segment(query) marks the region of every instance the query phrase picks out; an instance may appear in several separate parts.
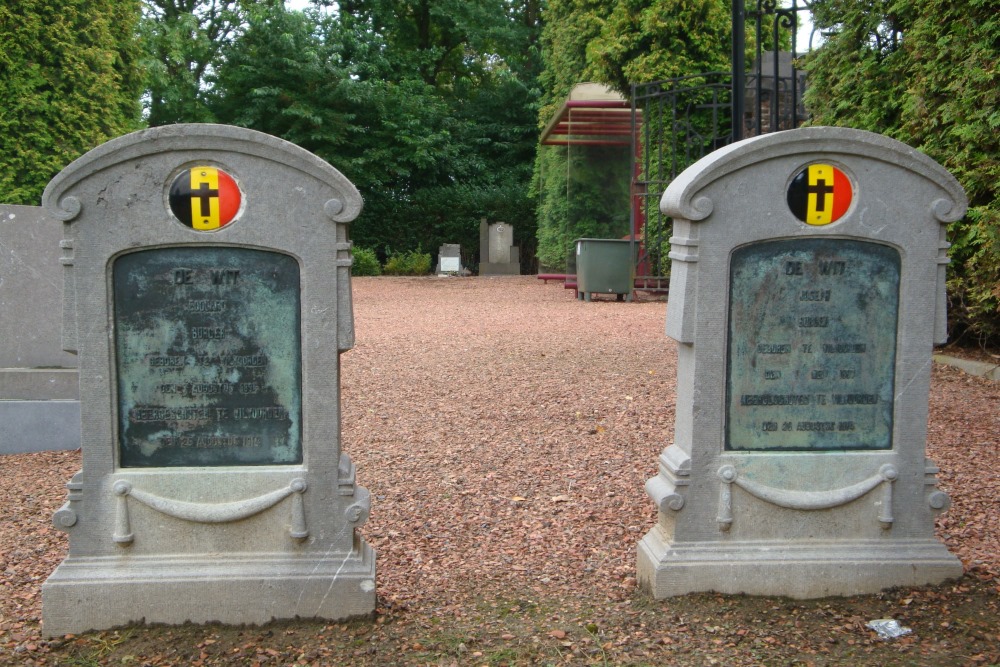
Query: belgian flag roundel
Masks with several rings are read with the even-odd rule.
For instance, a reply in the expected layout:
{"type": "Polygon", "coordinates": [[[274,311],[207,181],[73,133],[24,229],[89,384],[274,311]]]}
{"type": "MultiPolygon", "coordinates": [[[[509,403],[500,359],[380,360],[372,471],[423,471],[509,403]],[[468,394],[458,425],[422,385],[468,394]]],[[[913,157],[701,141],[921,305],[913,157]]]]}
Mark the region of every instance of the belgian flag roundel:
{"type": "Polygon", "coordinates": [[[170,188],[169,203],[172,212],[181,222],[195,230],[202,231],[215,231],[230,223],[239,211],[241,200],[241,192],[233,178],[221,169],[207,166],[196,166],[180,173],[174,180],[170,188]]]}
{"type": "Polygon", "coordinates": [[[852,198],[852,187],[850,181],[842,171],[832,165],[824,164],[813,164],[804,169],[793,179],[788,188],[787,199],[789,208],[798,219],[808,224],[817,226],[829,224],[840,218],[849,208],[852,198]]]}

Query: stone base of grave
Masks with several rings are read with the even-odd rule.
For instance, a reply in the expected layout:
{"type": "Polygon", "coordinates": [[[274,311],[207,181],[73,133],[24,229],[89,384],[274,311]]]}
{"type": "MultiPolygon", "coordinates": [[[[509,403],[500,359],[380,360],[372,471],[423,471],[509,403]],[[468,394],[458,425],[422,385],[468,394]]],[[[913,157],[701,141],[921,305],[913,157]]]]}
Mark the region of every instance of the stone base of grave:
{"type": "Polygon", "coordinates": [[[0,455],[59,450],[73,450],[80,448],[80,406],[79,401],[59,400],[30,401],[0,399],[0,455]]]}
{"type": "Polygon", "coordinates": [[[482,262],[479,266],[479,276],[498,275],[520,275],[520,263],[496,263],[482,262]]]}
{"type": "Polygon", "coordinates": [[[959,560],[937,540],[851,540],[796,542],[767,541],[751,542],[710,542],[669,544],[658,527],[654,527],[638,544],[637,578],[640,585],[657,599],[698,592],[779,596],[801,599],[876,593],[890,587],[932,585],[963,576],[963,568],[959,560]]]}
{"type": "Polygon", "coordinates": [[[0,368],[0,455],[43,451],[76,449],[80,447],[80,404],[78,398],[78,376],[76,368],[0,368]]]}
{"type": "Polygon", "coordinates": [[[261,624],[280,619],[309,619],[340,620],[374,613],[375,605],[375,552],[358,537],[353,552],[316,555],[301,558],[273,555],[220,553],[207,557],[138,557],[125,562],[117,558],[67,558],[43,585],[43,633],[50,637],[139,623],[181,624],[186,623],[261,624]]]}

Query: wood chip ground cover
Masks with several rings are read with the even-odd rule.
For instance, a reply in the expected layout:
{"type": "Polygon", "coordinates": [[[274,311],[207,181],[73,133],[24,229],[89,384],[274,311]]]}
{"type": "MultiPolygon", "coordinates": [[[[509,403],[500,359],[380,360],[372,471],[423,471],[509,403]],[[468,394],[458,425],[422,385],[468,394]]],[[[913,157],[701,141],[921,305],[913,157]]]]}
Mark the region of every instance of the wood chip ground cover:
{"type": "Polygon", "coordinates": [[[940,486],[950,493],[953,505],[938,521],[938,534],[966,566],[964,579],[935,587],[890,590],[877,595],[807,601],[707,594],[653,601],[637,589],[634,574],[636,542],[655,523],[655,510],[642,489],[673,430],[675,367],[673,343],[663,335],[665,303],[649,297],[631,304],[605,299],[583,304],[560,286],[519,278],[364,278],[353,281],[357,346],[343,356],[343,446],[357,464],[359,482],[374,495],[371,518],[361,531],[378,552],[377,609],[374,617],[333,624],[304,619],[257,627],[193,626],[139,626],[47,640],[40,633],[40,585],[65,556],[67,538],[51,526],[51,515],[65,500],[65,484],[80,465],[79,452],[54,452],[0,457],[0,664],[7,665],[759,665],[1000,665],[1000,472],[1000,386],[947,368],[934,368],[928,453],[941,468],[940,486]],[[913,632],[896,640],[880,640],[865,624],[878,618],[894,618],[913,632]]]}

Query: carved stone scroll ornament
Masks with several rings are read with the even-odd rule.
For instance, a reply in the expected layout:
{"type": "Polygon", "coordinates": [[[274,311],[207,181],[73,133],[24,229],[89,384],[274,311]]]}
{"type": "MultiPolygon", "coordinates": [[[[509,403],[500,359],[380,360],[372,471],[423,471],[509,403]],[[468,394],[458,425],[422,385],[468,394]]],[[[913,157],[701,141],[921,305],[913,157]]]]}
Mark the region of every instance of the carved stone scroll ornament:
{"type": "Polygon", "coordinates": [[[273,507],[290,495],[293,495],[292,518],[289,534],[293,539],[302,539],[308,536],[302,496],[307,487],[305,480],[298,478],[291,480],[288,486],[256,497],[227,503],[196,503],[166,498],[137,489],[129,482],[120,479],[113,486],[113,492],[118,498],[113,542],[125,545],[132,544],[134,537],[131,528],[127,499],[131,498],[163,514],[179,519],[199,523],[228,523],[248,518],[273,507]]]}
{"type": "Polygon", "coordinates": [[[824,491],[796,491],[767,486],[738,475],[734,465],[724,465],[717,473],[724,483],[720,487],[719,510],[717,520],[721,531],[728,531],[733,522],[732,505],[732,485],[734,484],[756,498],[783,508],[805,511],[833,508],[852,502],[882,484],[882,498],[878,520],[883,528],[890,528],[894,520],[892,514],[892,483],[898,476],[898,470],[891,464],[885,464],[872,476],[855,484],[846,487],[824,491]]]}

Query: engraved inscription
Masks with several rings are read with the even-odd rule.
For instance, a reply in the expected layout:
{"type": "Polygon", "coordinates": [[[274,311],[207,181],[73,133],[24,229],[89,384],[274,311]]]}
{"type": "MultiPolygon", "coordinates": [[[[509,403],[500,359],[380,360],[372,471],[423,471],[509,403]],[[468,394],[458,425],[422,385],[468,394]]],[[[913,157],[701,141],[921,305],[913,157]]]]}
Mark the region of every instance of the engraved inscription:
{"type": "Polygon", "coordinates": [[[892,447],[893,397],[900,273],[900,253],[887,245],[855,240],[813,238],[762,242],[737,249],[732,256],[727,364],[726,448],[733,450],[800,450],[887,449],[892,447]]]}
{"type": "Polygon", "coordinates": [[[239,248],[190,247],[147,250],[122,256],[114,262],[115,344],[118,375],[119,460],[121,467],[216,466],[290,464],[301,462],[301,373],[298,264],[293,258],[279,253],[239,248]]]}

